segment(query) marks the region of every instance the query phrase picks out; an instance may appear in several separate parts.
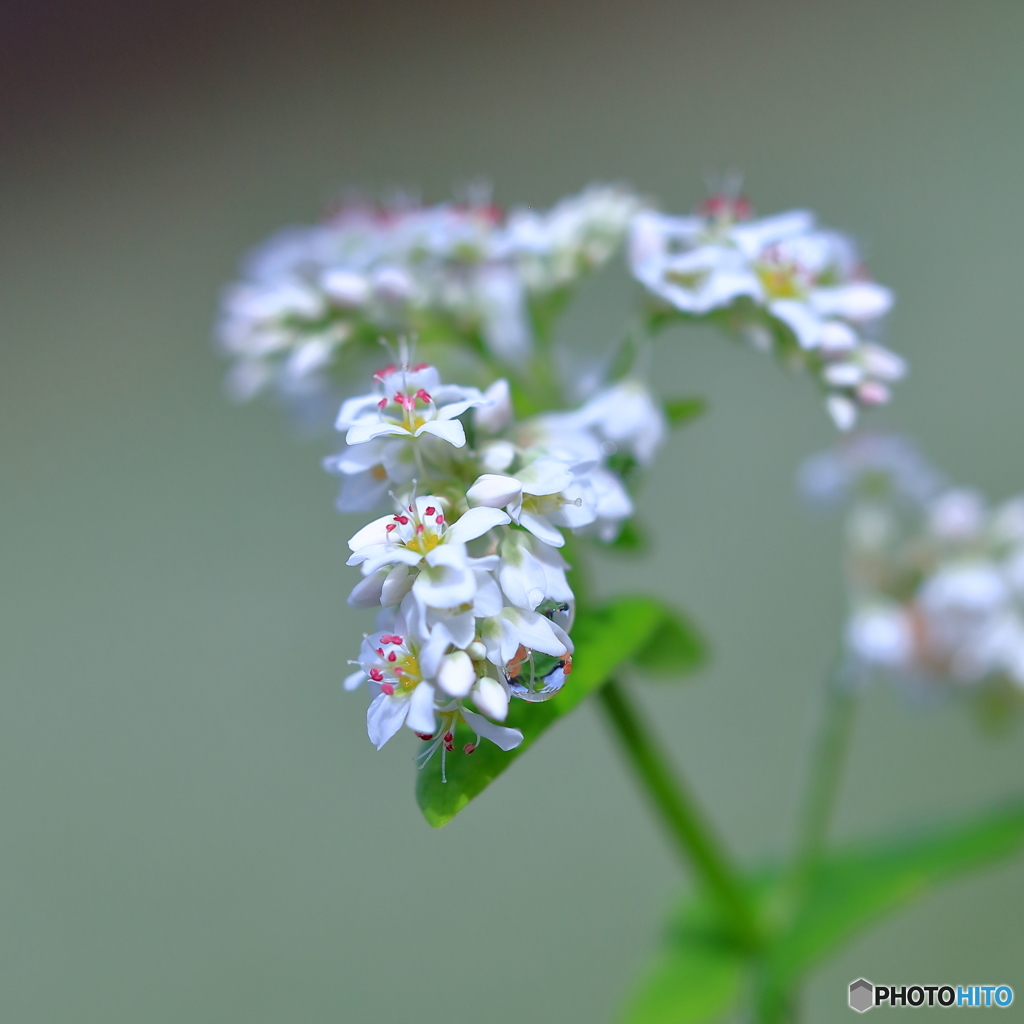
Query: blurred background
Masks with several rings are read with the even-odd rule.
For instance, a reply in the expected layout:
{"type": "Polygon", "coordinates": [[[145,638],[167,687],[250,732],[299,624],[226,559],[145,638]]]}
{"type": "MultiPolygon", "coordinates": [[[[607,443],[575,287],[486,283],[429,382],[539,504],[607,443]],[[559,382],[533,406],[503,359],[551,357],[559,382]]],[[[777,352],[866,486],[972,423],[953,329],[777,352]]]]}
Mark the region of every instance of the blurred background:
{"type": "MultiPolygon", "coordinates": [[[[346,608],[349,521],[332,511],[335,482],[318,468],[332,441],[300,438],[271,403],[229,407],[209,337],[219,291],[245,249],[285,223],[311,221],[345,185],[418,187],[433,202],[467,179],[491,178],[499,202],[546,205],[593,179],[626,180],[683,212],[703,198],[705,174],[739,167],[760,213],[806,204],[862,241],[873,273],[900,296],[888,339],[913,365],[892,409],[873,422],[910,431],[952,476],[1000,498],[1024,488],[1024,328],[1021,317],[1024,223],[1024,6],[1009,2],[598,2],[307,3],[171,0],[7,0],[0,8],[0,579],[0,950],[0,1017],[9,1022],[521,1022],[608,1021],[659,937],[666,905],[686,886],[592,708],[562,723],[446,830],[429,830],[414,804],[411,736],[376,754],[364,735],[364,700],[339,688],[366,616],[346,608]]],[[[646,489],[647,518],[669,521],[642,562],[602,565],[605,590],[655,589],[692,611],[714,640],[715,664],[684,686],[646,685],[642,697],[724,833],[750,861],[784,849],[818,682],[835,650],[843,611],[838,524],[803,513],[792,486],[798,462],[834,437],[807,381],[788,378],[766,359],[701,332],[665,336],[655,377],[667,392],[708,395],[712,414],[672,439],[646,489]]],[[[935,821],[1024,790],[1024,735],[987,738],[955,707],[921,710],[878,688],[862,714],[836,831],[846,837],[935,821]]],[[[808,1021],[843,1021],[849,980],[1007,982],[1024,995],[1024,860],[956,885],[858,940],[817,974],[808,991],[808,1021]]],[[[616,290],[586,288],[567,328],[580,344],[606,345],[619,326],[616,290]]]]}

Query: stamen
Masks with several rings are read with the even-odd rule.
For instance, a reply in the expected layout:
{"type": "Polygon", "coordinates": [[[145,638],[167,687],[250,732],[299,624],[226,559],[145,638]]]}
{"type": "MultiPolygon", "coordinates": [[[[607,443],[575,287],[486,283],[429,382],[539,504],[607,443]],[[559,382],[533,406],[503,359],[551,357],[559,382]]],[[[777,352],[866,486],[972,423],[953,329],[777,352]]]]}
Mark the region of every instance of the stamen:
{"type": "Polygon", "coordinates": [[[386,529],[387,534],[396,529],[397,524],[393,523],[391,524],[387,524],[385,529],[386,529]]]}
{"type": "Polygon", "coordinates": [[[378,403],[378,409],[383,410],[387,407],[388,402],[386,398],[382,398],[378,403]]]}
{"type": "Polygon", "coordinates": [[[382,683],[381,688],[382,692],[389,696],[394,695],[394,686],[389,683],[382,683]]]}
{"type": "Polygon", "coordinates": [[[444,518],[443,514],[439,514],[436,516],[435,523],[439,525],[443,524],[444,518]]]}
{"type": "Polygon", "coordinates": [[[397,657],[396,652],[392,651],[387,655],[387,659],[390,663],[396,661],[397,657]]]}
{"type": "Polygon", "coordinates": [[[472,754],[476,749],[476,744],[472,742],[469,742],[464,745],[464,752],[467,754],[472,754]]]}
{"type": "Polygon", "coordinates": [[[377,682],[381,682],[384,678],[383,674],[380,669],[375,668],[371,668],[369,672],[370,677],[373,681],[377,682]]]}
{"type": "Polygon", "coordinates": [[[428,506],[425,510],[425,515],[430,516],[435,515],[436,509],[434,506],[428,506]]]}

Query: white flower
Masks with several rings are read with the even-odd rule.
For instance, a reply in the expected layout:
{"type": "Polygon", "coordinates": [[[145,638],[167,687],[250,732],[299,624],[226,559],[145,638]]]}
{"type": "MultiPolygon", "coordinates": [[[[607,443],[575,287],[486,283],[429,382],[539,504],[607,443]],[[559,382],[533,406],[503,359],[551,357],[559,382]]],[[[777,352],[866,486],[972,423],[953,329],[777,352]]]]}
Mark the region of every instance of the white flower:
{"type": "Polygon", "coordinates": [[[894,353],[861,337],[891,309],[892,291],[865,278],[853,242],[838,232],[818,229],[810,211],[796,210],[760,220],[746,220],[750,207],[734,197],[719,196],[706,203],[701,216],[671,217],[645,211],[634,217],[630,246],[631,267],[635,277],[663,302],[685,314],[698,316],[733,308],[733,328],[765,352],[776,346],[775,334],[755,311],[759,308],[791,334],[799,351],[796,355],[783,344],[779,350],[791,362],[809,367],[827,389],[826,408],[839,430],[849,431],[856,422],[859,407],[883,404],[891,398],[888,385],[906,375],[906,363],[894,353]]]}
{"type": "Polygon", "coordinates": [[[513,606],[532,611],[544,602],[568,603],[575,599],[564,574],[568,566],[557,550],[524,531],[507,531],[499,547],[500,561],[497,574],[503,594],[513,606]]]}
{"type": "Polygon", "coordinates": [[[488,387],[483,396],[486,401],[474,410],[473,417],[474,424],[477,430],[493,434],[499,433],[512,421],[513,413],[510,390],[507,379],[500,378],[488,387]]]}
{"type": "Polygon", "coordinates": [[[418,438],[424,434],[433,434],[457,448],[466,444],[464,428],[457,418],[469,409],[484,403],[485,399],[477,389],[442,384],[437,370],[427,364],[409,365],[389,365],[374,375],[379,385],[379,392],[350,399],[342,405],[335,428],[346,431],[346,441],[350,446],[364,443],[383,436],[397,436],[405,439],[418,438]]]}
{"type": "Polygon", "coordinates": [[[396,485],[408,484],[415,476],[416,468],[409,446],[395,438],[382,437],[366,443],[346,447],[340,452],[323,460],[326,471],[343,476],[343,484],[335,505],[340,512],[368,512],[380,506],[391,489],[396,485]]]}
{"type": "Polygon", "coordinates": [[[471,505],[506,509],[512,521],[524,527],[546,544],[556,547],[564,545],[565,541],[558,527],[578,528],[594,522],[597,517],[594,490],[587,477],[591,466],[573,467],[557,459],[542,456],[514,475],[482,474],[467,492],[467,499],[471,505]]]}
{"type": "Polygon", "coordinates": [[[914,657],[914,644],[913,629],[910,617],[904,608],[897,604],[878,602],[864,605],[856,609],[847,622],[846,637],[847,645],[856,658],[868,667],[894,670],[906,668],[914,657]]]}
{"type": "Polygon", "coordinates": [[[497,251],[512,260],[527,289],[537,293],[550,292],[571,284],[583,274],[604,264],[622,243],[631,219],[642,204],[637,196],[628,190],[617,186],[593,185],[576,195],[567,197],[549,211],[540,213],[524,208],[513,210],[497,242],[497,251]]]}
{"type": "Polygon", "coordinates": [[[448,609],[472,603],[477,594],[481,560],[468,557],[465,545],[496,527],[511,522],[508,515],[495,508],[474,508],[466,512],[452,525],[447,524],[442,499],[434,495],[419,496],[402,511],[375,520],[356,533],[348,543],[352,553],[348,565],[360,565],[365,578],[354,590],[349,600],[356,607],[398,604],[410,590],[425,607],[448,609]]]}
{"type": "Polygon", "coordinates": [[[663,410],[643,383],[634,379],[627,379],[604,389],[582,406],[576,414],[579,425],[593,430],[601,438],[615,448],[627,451],[642,465],[649,465],[665,437],[667,426],[663,410]]]}
{"type": "Polygon", "coordinates": [[[986,511],[983,497],[976,491],[964,488],[956,488],[946,492],[933,501],[928,511],[928,528],[937,539],[947,542],[967,542],[976,537],[982,529],[986,518],[986,511]]]}
{"type": "Polygon", "coordinates": [[[367,714],[367,726],[370,739],[379,750],[404,724],[423,737],[431,737],[436,729],[435,706],[437,688],[434,682],[442,667],[447,638],[440,634],[433,642],[420,647],[405,633],[404,622],[400,617],[395,624],[403,633],[382,632],[368,636],[364,639],[361,649],[358,670],[345,679],[345,688],[350,690],[369,680],[373,695],[367,714]]]}
{"type": "Polygon", "coordinates": [[[514,659],[521,648],[537,651],[555,657],[560,657],[573,653],[572,641],[560,626],[538,612],[506,606],[499,615],[483,620],[480,625],[481,640],[485,648],[488,660],[497,667],[503,669],[514,659]]]}

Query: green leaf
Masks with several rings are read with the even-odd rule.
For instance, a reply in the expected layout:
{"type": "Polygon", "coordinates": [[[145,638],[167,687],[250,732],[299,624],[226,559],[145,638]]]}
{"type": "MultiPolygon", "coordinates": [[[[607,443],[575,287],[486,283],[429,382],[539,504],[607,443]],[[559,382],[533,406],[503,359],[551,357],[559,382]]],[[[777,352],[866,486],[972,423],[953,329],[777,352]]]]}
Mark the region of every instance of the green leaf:
{"type": "Polygon", "coordinates": [[[522,730],[524,741],[516,749],[506,752],[484,739],[472,755],[464,753],[463,746],[475,737],[466,726],[460,724],[456,732],[454,752],[446,758],[446,782],[442,782],[440,751],[419,771],[416,790],[417,801],[428,823],[435,827],[443,826],[527,750],[542,733],[605,682],[619,665],[648,643],[665,618],[667,611],[659,602],[643,597],[618,598],[602,608],[579,611],[572,632],[575,648],[571,672],[562,690],[548,702],[533,703],[513,699],[505,725],[522,730]]]}
{"type": "Polygon", "coordinates": [[[695,397],[664,400],[664,412],[671,426],[678,427],[704,414],[708,408],[705,399],[695,397]]]}
{"type": "Polygon", "coordinates": [[[640,985],[621,1017],[622,1024],[696,1024],[717,1019],[736,1007],[743,992],[745,961],[741,953],[727,946],[716,945],[696,939],[675,942],[661,954],[640,985]]]}
{"type": "Polygon", "coordinates": [[[744,992],[747,963],[745,951],[735,943],[727,926],[720,920],[717,904],[702,892],[684,904],[674,917],[663,948],[632,993],[620,1018],[621,1024],[696,1024],[717,1019],[735,1008],[744,992]]]}
{"type": "MultiPolygon", "coordinates": [[[[813,967],[864,928],[956,876],[1024,850],[1024,803],[1016,803],[954,826],[948,826],[902,840],[866,844],[827,854],[815,875],[801,911],[791,923],[777,924],[759,965],[752,964],[742,949],[733,945],[715,903],[702,892],[689,900],[675,915],[662,949],[628,1003],[621,1024],[696,1024],[713,1021],[736,1009],[738,1002],[751,990],[756,966],[760,988],[784,994],[813,967]]],[[[764,922],[770,921],[787,903],[790,879],[785,872],[775,868],[749,876],[746,884],[764,922]]]]}
{"type": "Polygon", "coordinates": [[[861,929],[888,913],[898,909],[952,877],[1013,854],[1024,848],[1024,803],[1018,803],[961,824],[898,842],[891,842],[833,854],[823,862],[815,876],[802,912],[775,945],[772,956],[773,972],[782,983],[795,979],[861,929]]]}
{"type": "Polygon", "coordinates": [[[698,628],[677,611],[666,610],[661,622],[648,643],[632,656],[632,663],[647,673],[666,675],[679,675],[693,672],[707,661],[708,655],[707,643],[698,628]]]}

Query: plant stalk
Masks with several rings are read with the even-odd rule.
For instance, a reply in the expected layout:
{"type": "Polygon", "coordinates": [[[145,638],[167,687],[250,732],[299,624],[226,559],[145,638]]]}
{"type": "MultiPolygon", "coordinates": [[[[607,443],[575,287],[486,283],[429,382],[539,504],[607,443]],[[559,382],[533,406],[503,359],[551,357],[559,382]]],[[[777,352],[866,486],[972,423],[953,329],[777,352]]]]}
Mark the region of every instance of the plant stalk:
{"type": "Polygon", "coordinates": [[[599,692],[600,701],[608,719],[684,863],[691,867],[715,897],[731,924],[737,938],[750,953],[761,947],[761,935],[750,901],[724,851],[681,781],[669,766],[667,759],[641,718],[621,684],[610,679],[599,692]]]}
{"type": "Polygon", "coordinates": [[[803,808],[800,816],[795,866],[797,873],[797,897],[802,901],[819,863],[827,839],[839,793],[844,763],[848,752],[859,692],[843,683],[836,669],[825,688],[825,703],[815,739],[803,808]]]}

